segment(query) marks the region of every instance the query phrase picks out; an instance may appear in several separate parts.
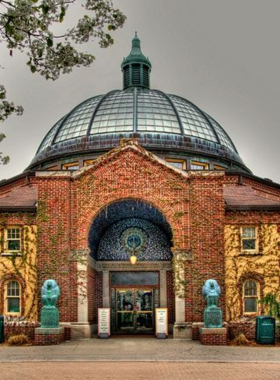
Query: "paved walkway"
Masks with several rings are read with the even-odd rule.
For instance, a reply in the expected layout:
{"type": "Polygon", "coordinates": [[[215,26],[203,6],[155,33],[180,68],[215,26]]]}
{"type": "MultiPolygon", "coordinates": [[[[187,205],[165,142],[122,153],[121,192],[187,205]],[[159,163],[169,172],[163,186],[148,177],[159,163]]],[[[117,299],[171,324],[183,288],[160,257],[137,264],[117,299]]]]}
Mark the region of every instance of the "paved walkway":
{"type": "MultiPolygon", "coordinates": [[[[154,338],[112,338],[107,340],[94,339],[66,342],[62,344],[54,346],[36,346],[18,347],[0,346],[0,363],[19,362],[36,362],[40,361],[55,362],[160,362],[183,362],[234,363],[276,363],[280,365],[280,347],[243,347],[221,346],[202,346],[198,341],[175,340],[177,339],[158,340],[154,338]]],[[[278,378],[280,380],[280,370],[278,378]]]]}
{"type": "Polygon", "coordinates": [[[226,380],[279,380],[280,376],[280,364],[272,363],[197,363],[151,362],[147,363],[133,362],[121,362],[123,363],[109,362],[104,363],[96,362],[72,362],[68,363],[62,362],[47,362],[39,363],[34,362],[32,363],[0,363],[0,376],[1,380],[84,380],[226,380]]]}

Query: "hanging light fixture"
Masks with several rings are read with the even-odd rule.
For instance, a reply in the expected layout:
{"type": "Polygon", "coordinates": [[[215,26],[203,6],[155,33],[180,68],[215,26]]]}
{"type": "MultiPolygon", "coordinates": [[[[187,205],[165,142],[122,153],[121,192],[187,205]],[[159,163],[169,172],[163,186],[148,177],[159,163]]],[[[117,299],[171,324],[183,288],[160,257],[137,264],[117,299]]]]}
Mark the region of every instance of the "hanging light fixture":
{"type": "Polygon", "coordinates": [[[130,257],[130,261],[131,265],[135,265],[137,261],[137,257],[134,252],[133,253],[130,257]]]}

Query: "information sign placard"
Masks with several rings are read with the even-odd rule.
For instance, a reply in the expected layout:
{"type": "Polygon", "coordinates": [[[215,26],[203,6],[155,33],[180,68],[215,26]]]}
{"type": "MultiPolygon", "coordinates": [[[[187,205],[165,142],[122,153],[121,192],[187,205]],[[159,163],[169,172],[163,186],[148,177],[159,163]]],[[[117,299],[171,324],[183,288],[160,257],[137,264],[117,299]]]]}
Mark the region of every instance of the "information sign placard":
{"type": "Polygon", "coordinates": [[[162,339],[164,339],[168,337],[168,309],[166,308],[156,308],[156,337],[162,339]]]}
{"type": "Polygon", "coordinates": [[[108,338],[110,335],[110,308],[98,308],[98,337],[101,338],[108,338]]]}

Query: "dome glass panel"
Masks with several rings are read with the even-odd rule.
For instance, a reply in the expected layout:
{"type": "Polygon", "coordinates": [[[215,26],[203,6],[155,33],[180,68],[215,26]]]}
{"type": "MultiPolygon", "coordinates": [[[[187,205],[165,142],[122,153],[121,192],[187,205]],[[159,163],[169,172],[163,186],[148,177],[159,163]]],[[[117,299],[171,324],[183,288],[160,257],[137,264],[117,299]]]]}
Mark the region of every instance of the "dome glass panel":
{"type": "Polygon", "coordinates": [[[173,95],[169,95],[178,112],[186,135],[192,136],[203,139],[209,140],[215,142],[219,142],[210,124],[207,120],[205,116],[191,104],[186,101],[186,100],[173,95]]]}
{"type": "Polygon", "coordinates": [[[98,97],[91,98],[86,101],[73,110],[68,116],[65,120],[63,126],[60,130],[55,139],[55,143],[58,143],[67,140],[84,136],[86,135],[89,123],[93,113],[98,103],[102,96],[96,96],[98,97]]]}
{"type": "Polygon", "coordinates": [[[91,135],[96,134],[124,132],[133,132],[133,90],[128,91],[117,91],[113,93],[109,93],[102,101],[95,115],[90,133],[91,135]]]}
{"type": "Polygon", "coordinates": [[[157,132],[160,133],[172,133],[179,134],[181,133],[179,124],[178,119],[172,106],[168,98],[159,92],[150,90],[140,89],[138,90],[137,107],[137,129],[140,131],[145,131],[153,133],[157,132]]]}
{"type": "Polygon", "coordinates": [[[230,149],[235,151],[237,154],[237,151],[234,145],[229,137],[223,129],[211,116],[207,115],[215,129],[219,137],[221,145],[223,145],[230,149]]]}
{"type": "Polygon", "coordinates": [[[63,117],[54,125],[44,139],[39,147],[37,152],[45,150],[48,146],[50,146],[55,135],[62,123],[64,119],[64,117],[63,117]]]}

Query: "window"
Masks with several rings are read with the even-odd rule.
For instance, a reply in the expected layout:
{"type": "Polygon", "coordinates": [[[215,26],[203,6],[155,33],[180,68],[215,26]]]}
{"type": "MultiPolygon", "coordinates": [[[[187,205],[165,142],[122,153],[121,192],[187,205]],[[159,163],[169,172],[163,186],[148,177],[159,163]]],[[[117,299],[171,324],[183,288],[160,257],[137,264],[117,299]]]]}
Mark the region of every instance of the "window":
{"type": "Polygon", "coordinates": [[[97,159],[88,159],[90,160],[85,160],[83,164],[85,165],[83,166],[88,166],[93,164],[96,160],[97,159]]]}
{"type": "Polygon", "coordinates": [[[63,171],[64,170],[74,171],[79,169],[79,163],[77,162],[72,162],[74,163],[64,164],[62,167],[63,171]]]}
{"type": "Polygon", "coordinates": [[[243,251],[256,252],[257,248],[257,234],[256,227],[242,227],[241,230],[241,250],[243,251]]]}
{"type": "Polygon", "coordinates": [[[256,313],[257,311],[258,297],[258,284],[256,281],[252,280],[246,280],[244,284],[243,296],[244,302],[244,313],[256,313]]]}
{"type": "Polygon", "coordinates": [[[18,227],[14,227],[12,228],[7,228],[6,233],[6,248],[8,252],[19,252],[21,249],[21,229],[18,227]]]}
{"type": "Polygon", "coordinates": [[[165,160],[173,166],[182,170],[185,170],[186,168],[186,161],[181,159],[167,159],[165,160]]]}
{"type": "Polygon", "coordinates": [[[7,313],[20,313],[20,286],[18,282],[16,281],[11,281],[7,283],[6,294],[6,303],[7,301],[6,309],[7,313]]]}
{"type": "Polygon", "coordinates": [[[192,170],[207,170],[209,167],[207,163],[196,161],[191,161],[190,168],[192,170]]]}
{"type": "Polygon", "coordinates": [[[214,164],[216,165],[213,166],[214,170],[225,170],[225,167],[218,165],[214,164]]]}

